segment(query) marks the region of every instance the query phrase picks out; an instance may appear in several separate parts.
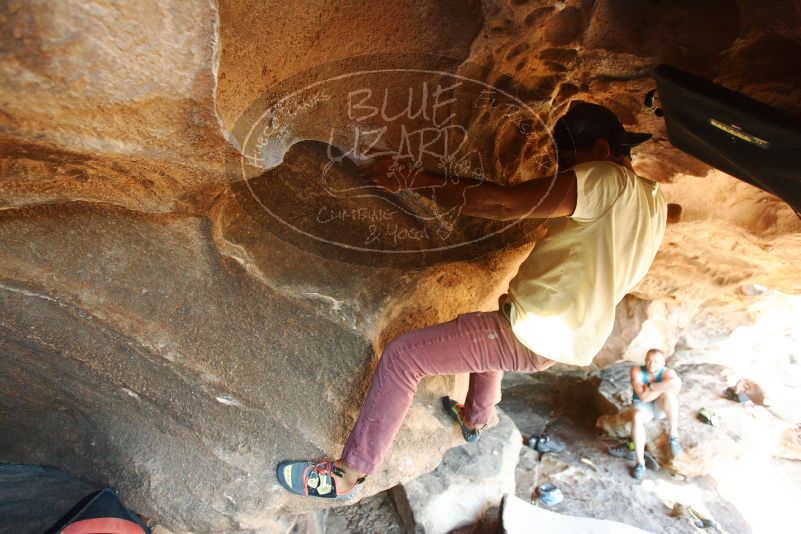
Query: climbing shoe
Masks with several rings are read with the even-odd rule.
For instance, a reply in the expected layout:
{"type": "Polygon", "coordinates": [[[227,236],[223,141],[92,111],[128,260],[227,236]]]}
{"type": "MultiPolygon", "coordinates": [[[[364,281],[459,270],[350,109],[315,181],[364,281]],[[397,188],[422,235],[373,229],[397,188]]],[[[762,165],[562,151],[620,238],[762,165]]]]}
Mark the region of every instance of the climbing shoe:
{"type": "Polygon", "coordinates": [[[728,399],[740,403],[744,403],[750,400],[748,396],[743,392],[738,390],[734,387],[729,387],[725,390],[724,395],[728,399]]]}
{"type": "Polygon", "coordinates": [[[643,479],[645,475],[646,469],[645,465],[641,463],[637,463],[632,470],[632,477],[638,480],[643,479]]]}
{"type": "Polygon", "coordinates": [[[442,399],[443,409],[459,424],[463,437],[468,442],[474,442],[478,440],[480,436],[480,430],[476,428],[472,428],[468,426],[464,418],[464,406],[446,396],[445,395],[442,399]]]}
{"type": "MultiPolygon", "coordinates": [[[[631,461],[636,460],[636,455],[633,442],[629,441],[624,441],[617,445],[608,447],[608,453],[613,456],[626,459],[631,461]]],[[[646,450],[644,453],[644,460],[646,468],[653,471],[661,471],[661,466],[651,452],[646,450]]]]}
{"type": "Polygon", "coordinates": [[[525,442],[527,446],[541,453],[548,453],[561,452],[566,448],[565,444],[558,440],[552,438],[546,435],[533,435],[525,442]]]}
{"type": "Polygon", "coordinates": [[[315,497],[337,500],[351,500],[359,493],[366,477],[361,477],[350,491],[337,494],[336,483],[344,477],[344,472],[332,462],[323,462],[315,464],[307,461],[284,461],[278,464],[276,475],[280,484],[287,491],[300,496],[315,497]]]}
{"type": "Polygon", "coordinates": [[[677,457],[681,453],[682,449],[681,445],[677,436],[669,436],[668,440],[668,444],[671,455],[673,458],[677,457]]]}
{"type": "Polygon", "coordinates": [[[609,454],[616,457],[623,458],[629,460],[633,460],[637,457],[634,448],[634,443],[630,441],[625,441],[613,446],[609,446],[607,450],[609,454]]]}
{"type": "Polygon", "coordinates": [[[650,451],[645,451],[644,455],[644,459],[645,465],[648,470],[656,471],[660,471],[661,467],[660,465],[650,451]]]}

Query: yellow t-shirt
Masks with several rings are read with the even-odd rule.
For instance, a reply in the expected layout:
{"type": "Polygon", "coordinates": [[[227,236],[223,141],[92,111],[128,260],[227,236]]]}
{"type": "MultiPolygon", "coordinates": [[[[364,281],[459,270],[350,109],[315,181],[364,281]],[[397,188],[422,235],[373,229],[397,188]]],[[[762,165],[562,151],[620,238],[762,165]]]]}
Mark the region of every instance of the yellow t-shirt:
{"type": "Polygon", "coordinates": [[[666,203],[657,183],[639,176],[612,161],[580,163],[574,169],[577,179],[577,206],[572,216],[549,220],[548,234],[536,246],[521,266],[508,291],[512,307],[510,316],[513,332],[522,343],[541,356],[563,363],[584,366],[589,365],[602,347],[613,328],[616,305],[647,273],[663,238],[666,222],[666,203]]]}

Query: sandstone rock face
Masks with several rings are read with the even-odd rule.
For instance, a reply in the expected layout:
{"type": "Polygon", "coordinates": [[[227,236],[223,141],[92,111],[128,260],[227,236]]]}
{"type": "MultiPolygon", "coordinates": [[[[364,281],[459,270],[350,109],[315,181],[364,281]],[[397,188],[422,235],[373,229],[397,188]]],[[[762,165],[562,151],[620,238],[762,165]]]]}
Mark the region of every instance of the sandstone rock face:
{"type": "Polygon", "coordinates": [[[510,418],[499,411],[499,424],[483,432],[478,442],[464,445],[449,451],[445,454],[440,465],[432,472],[403,483],[392,490],[396,505],[403,518],[409,532],[428,534],[444,533],[479,522],[488,509],[499,506],[504,495],[515,490],[515,469],[522,444],[521,434],[510,418]]]}
{"type": "Polygon", "coordinates": [[[54,6],[45,3],[9,2],[2,7],[2,48],[8,51],[0,61],[0,76],[3,80],[3,125],[0,142],[4,154],[2,208],[36,204],[81,200],[119,205],[142,211],[174,211],[186,207],[184,197],[194,189],[220,180],[219,163],[226,147],[214,109],[216,35],[219,23],[216,5],[208,2],[173,2],[157,0],[117,6],[104,1],[91,4],[69,1],[54,6]]]}
{"type": "MultiPolygon", "coordinates": [[[[188,216],[148,215],[75,203],[65,206],[45,206],[2,212],[2,249],[16,254],[3,256],[2,351],[5,356],[3,418],[10,431],[3,433],[1,449],[6,459],[59,464],[70,471],[118,488],[136,510],[153,510],[175,525],[185,521],[199,531],[253,528],[274,514],[304,512],[320,504],[293,500],[275,485],[274,464],[284,457],[336,454],[357,414],[375,356],[368,324],[387,293],[365,293],[369,286],[389,290],[401,274],[396,271],[359,269],[294,252],[269,265],[277,273],[268,278],[246,259],[230,258],[213,245],[215,228],[207,219],[188,216]],[[349,279],[361,289],[349,291],[343,283],[349,279]]],[[[372,492],[389,487],[400,473],[408,477],[437,465],[437,456],[458,441],[440,431],[447,418],[439,413],[439,396],[451,393],[451,379],[433,379],[424,386],[387,464],[388,469],[371,483],[372,492]]],[[[436,268],[427,275],[422,272],[397,286],[428,288],[427,299],[443,299],[432,289],[446,272],[436,268]]],[[[439,317],[402,310],[399,329],[420,326],[439,317]]],[[[275,239],[274,254],[286,245],[275,239]]],[[[455,276],[471,277],[471,268],[455,276]]]]}
{"type": "MultiPolygon", "coordinates": [[[[326,505],[292,499],[276,486],[273,469],[280,458],[336,455],[356,415],[382,346],[400,332],[454,318],[461,311],[490,310],[543,230],[538,220],[507,226],[442,211],[414,195],[338,195],[361,184],[356,167],[336,155],[350,150],[351,133],[383,126],[348,114],[347,97],[364,86],[342,82],[342,73],[365,72],[374,96],[391,89],[388,110],[404,109],[410,89],[463,80],[440,109],[459,124],[464,142],[451,167],[503,183],[514,183],[554,171],[546,130],[574,98],[610,105],[628,126],[655,132],[654,140],[635,152],[636,169],[664,183],[667,197],[683,207],[681,222],[671,226],[652,273],[621,307],[618,331],[597,362],[602,367],[622,358],[635,359],[645,346],[680,347],[705,318],[733,309],[747,326],[753,299],[737,289],[755,283],[786,294],[801,292],[798,270],[801,224],[777,200],[710,170],[668,146],[661,121],[640,107],[654,65],[667,61],[788,110],[800,112],[798,57],[801,17],[798,3],[648,2],[354,2],[334,7],[323,1],[280,3],[151,0],[126,4],[66,0],[57,4],[13,1],[0,6],[0,159],[0,248],[1,460],[48,464],[119,490],[125,503],[176,532],[266,532],[288,517],[326,505]],[[373,226],[382,232],[380,252],[362,250],[373,226]],[[410,76],[409,67],[435,72],[432,78],[410,76]]],[[[452,377],[425,380],[384,469],[367,487],[370,494],[431,470],[459,437],[443,434],[437,399],[457,387],[452,377]]],[[[422,132],[415,146],[423,166],[437,170],[436,143],[449,147],[441,129],[429,148],[422,132]]],[[[423,114],[404,121],[406,131],[430,132],[432,116],[423,114]]],[[[399,128],[388,128],[381,149],[406,139],[399,128]]]]}

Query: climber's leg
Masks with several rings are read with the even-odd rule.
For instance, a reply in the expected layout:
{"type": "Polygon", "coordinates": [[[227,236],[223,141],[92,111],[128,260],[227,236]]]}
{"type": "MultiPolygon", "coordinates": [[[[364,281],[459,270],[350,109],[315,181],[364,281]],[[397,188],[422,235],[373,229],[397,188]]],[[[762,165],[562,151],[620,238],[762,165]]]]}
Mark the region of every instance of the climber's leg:
{"type": "Polygon", "coordinates": [[[480,408],[479,413],[468,412],[468,417],[477,417],[469,422],[477,426],[486,423],[498,398],[497,385],[502,370],[521,371],[535,371],[548,367],[549,361],[535,355],[517,340],[507,319],[498,312],[461,314],[457,319],[402,335],[388,343],[385,348],[358,419],[346,442],[341,459],[346,471],[355,475],[375,473],[404,419],[420,380],[426,376],[465,373],[489,374],[487,379],[474,384],[470,404],[480,408]]]}

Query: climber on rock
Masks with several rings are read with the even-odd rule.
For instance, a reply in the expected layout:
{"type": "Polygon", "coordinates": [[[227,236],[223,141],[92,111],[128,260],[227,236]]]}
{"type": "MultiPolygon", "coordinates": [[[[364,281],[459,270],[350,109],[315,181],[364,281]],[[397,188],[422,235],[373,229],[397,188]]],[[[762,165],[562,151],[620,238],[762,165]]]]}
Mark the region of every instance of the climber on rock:
{"type": "Polygon", "coordinates": [[[646,469],[645,460],[646,426],[650,421],[667,417],[670,425],[668,444],[671,456],[675,458],[681,451],[678,433],[678,394],[681,388],[681,381],[675,370],[665,367],[665,354],[660,349],[650,349],[645,358],[645,365],[632,367],[630,371],[630,380],[633,391],[632,434],[636,463],[632,470],[632,476],[638,480],[644,477],[646,469]]]}
{"type": "Polygon", "coordinates": [[[458,423],[465,441],[475,441],[494,413],[494,406],[499,400],[503,371],[541,372],[556,363],[581,366],[589,365],[612,331],[616,305],[648,271],[662,240],[666,222],[666,203],[656,183],[636,175],[631,167],[630,148],[648,140],[649,134],[627,132],[613,112],[599,105],[578,102],[555,125],[554,136],[559,158],[559,171],[553,178],[533,179],[510,187],[464,177],[455,182],[425,170],[401,181],[393,172],[393,158],[377,158],[367,169],[375,183],[395,192],[406,188],[427,196],[444,207],[461,206],[463,214],[499,220],[526,218],[549,218],[548,235],[539,241],[521,265],[496,311],[465,313],[448,322],[406,333],[390,341],[385,347],[356,424],[348,436],[339,461],[282,461],[277,468],[277,479],[284,488],[297,495],[351,500],[361,489],[366,476],[377,471],[405,417],[420,380],[426,376],[469,373],[469,385],[464,406],[446,397],[442,401],[449,415],[458,423]]]}

